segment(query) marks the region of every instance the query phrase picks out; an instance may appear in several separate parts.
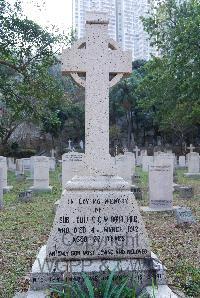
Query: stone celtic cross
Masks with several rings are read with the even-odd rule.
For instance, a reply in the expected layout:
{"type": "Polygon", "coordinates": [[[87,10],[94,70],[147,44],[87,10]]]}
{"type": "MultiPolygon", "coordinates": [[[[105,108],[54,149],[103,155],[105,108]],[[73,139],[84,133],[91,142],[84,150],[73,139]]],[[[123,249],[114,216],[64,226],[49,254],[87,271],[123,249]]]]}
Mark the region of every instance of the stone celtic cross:
{"type": "Polygon", "coordinates": [[[108,22],[107,15],[103,13],[88,13],[86,20],[86,34],[85,38],[79,40],[69,49],[64,49],[62,56],[62,75],[68,75],[69,73],[78,84],[85,88],[85,157],[87,166],[90,168],[90,173],[100,175],[110,175],[111,171],[109,149],[109,88],[114,86],[123,76],[132,73],[132,56],[131,52],[123,52],[115,41],[109,38],[108,33],[108,22]]]}

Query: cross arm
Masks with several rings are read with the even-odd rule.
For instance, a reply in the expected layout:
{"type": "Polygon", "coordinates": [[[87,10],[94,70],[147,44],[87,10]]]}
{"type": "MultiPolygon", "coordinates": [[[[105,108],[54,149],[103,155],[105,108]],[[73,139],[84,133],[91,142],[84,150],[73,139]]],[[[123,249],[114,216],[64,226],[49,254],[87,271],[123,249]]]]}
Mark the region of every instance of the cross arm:
{"type": "Polygon", "coordinates": [[[128,75],[132,73],[132,55],[131,51],[123,51],[120,49],[116,50],[113,50],[109,51],[109,72],[112,73],[120,73],[124,75],[128,75]]]}
{"type": "Polygon", "coordinates": [[[72,47],[68,49],[64,49],[62,52],[62,59],[61,57],[62,63],[61,70],[63,75],[70,74],[68,73],[76,72],[80,73],[82,72],[86,72],[86,51],[84,47],[83,48],[84,42],[84,40],[79,40],[78,42],[74,43],[74,45],[72,47]]]}

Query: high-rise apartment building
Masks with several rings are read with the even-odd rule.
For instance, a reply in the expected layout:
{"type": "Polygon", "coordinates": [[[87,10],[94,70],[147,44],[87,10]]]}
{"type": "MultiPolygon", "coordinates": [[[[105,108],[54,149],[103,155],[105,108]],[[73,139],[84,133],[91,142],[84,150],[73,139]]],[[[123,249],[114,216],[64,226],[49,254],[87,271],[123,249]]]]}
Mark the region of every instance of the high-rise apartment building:
{"type": "Polygon", "coordinates": [[[151,53],[155,54],[155,50],[150,47],[150,43],[149,41],[148,34],[144,31],[142,22],[140,18],[142,16],[146,16],[150,8],[150,0],[73,0],[72,12],[73,16],[73,27],[76,31],[78,39],[79,38],[83,37],[85,32],[85,15],[87,11],[94,10],[100,11],[107,12],[109,17],[109,32],[110,36],[118,42],[124,50],[132,50],[133,54],[133,60],[142,59],[149,60],[151,53]]]}

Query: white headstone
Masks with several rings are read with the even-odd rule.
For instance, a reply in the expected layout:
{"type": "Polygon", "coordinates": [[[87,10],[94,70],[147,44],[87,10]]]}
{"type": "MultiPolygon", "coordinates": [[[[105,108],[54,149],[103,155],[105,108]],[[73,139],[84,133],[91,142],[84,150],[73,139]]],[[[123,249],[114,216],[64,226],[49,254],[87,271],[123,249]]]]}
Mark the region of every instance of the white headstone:
{"type": "Polygon", "coordinates": [[[174,154],[168,153],[161,153],[157,155],[154,155],[154,165],[161,166],[170,165],[172,173],[173,176],[174,168],[174,154]]]}
{"type": "Polygon", "coordinates": [[[186,157],[184,156],[179,156],[179,167],[186,167],[186,157]]]}
{"type": "Polygon", "coordinates": [[[193,174],[197,173],[200,173],[200,162],[199,153],[195,152],[192,152],[188,154],[188,173],[193,173],[191,174],[195,173],[193,174]]]}
{"type": "Polygon", "coordinates": [[[142,158],[142,169],[144,172],[148,172],[149,170],[149,166],[153,165],[153,158],[154,160],[153,156],[151,156],[143,155],[142,158]]]}
{"type": "Polygon", "coordinates": [[[49,167],[50,171],[55,171],[56,167],[56,161],[54,157],[50,157],[49,159],[49,163],[50,169],[49,167]]]}
{"type": "Polygon", "coordinates": [[[30,158],[24,158],[22,159],[23,163],[24,171],[30,171],[31,169],[31,165],[30,158]]]}
{"type": "Polygon", "coordinates": [[[16,169],[15,159],[11,157],[9,157],[7,158],[8,170],[13,171],[17,170],[16,169]]]}
{"type": "Polygon", "coordinates": [[[31,190],[36,191],[51,191],[51,187],[49,185],[49,158],[44,156],[34,156],[33,160],[34,160],[33,166],[34,168],[33,179],[34,177],[33,183],[33,187],[30,188],[31,190]]]}
{"type": "Polygon", "coordinates": [[[7,161],[6,157],[0,156],[0,168],[2,168],[2,179],[3,187],[3,191],[6,192],[13,188],[12,186],[8,186],[7,183],[7,161]]]}
{"type": "Polygon", "coordinates": [[[173,207],[173,175],[170,166],[171,165],[161,166],[154,165],[149,167],[149,207],[152,209],[165,210],[172,209],[173,207]]]}
{"type": "Polygon", "coordinates": [[[135,157],[133,153],[129,152],[125,152],[125,154],[123,155],[118,155],[115,157],[116,169],[116,175],[120,176],[121,177],[130,184],[132,184],[132,176],[134,175],[135,171],[135,157]]]}
{"type": "Polygon", "coordinates": [[[69,152],[71,153],[65,153],[62,157],[62,189],[64,189],[67,182],[71,180],[74,176],[83,176],[84,174],[84,165],[83,161],[84,155],[83,153],[73,152],[69,152]]]}
{"type": "Polygon", "coordinates": [[[23,160],[21,159],[16,159],[16,174],[24,174],[23,160]]]}

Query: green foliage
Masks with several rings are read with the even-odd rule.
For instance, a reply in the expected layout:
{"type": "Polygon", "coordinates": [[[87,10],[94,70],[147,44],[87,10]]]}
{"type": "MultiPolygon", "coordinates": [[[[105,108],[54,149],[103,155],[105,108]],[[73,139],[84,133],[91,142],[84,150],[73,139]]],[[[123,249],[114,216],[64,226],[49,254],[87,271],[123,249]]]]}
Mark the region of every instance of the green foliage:
{"type": "Polygon", "coordinates": [[[63,99],[64,91],[62,84],[54,78],[49,68],[59,63],[58,56],[58,49],[70,42],[69,38],[65,36],[57,34],[55,30],[51,30],[44,29],[34,22],[28,19],[23,14],[20,1],[16,1],[12,6],[9,1],[3,0],[0,3],[0,25],[1,30],[0,39],[0,101],[4,112],[0,120],[0,137],[2,145],[6,144],[13,131],[24,121],[40,121],[45,111],[48,115],[48,110],[52,110],[54,106],[63,99]]]}
{"type": "Polygon", "coordinates": [[[176,269],[177,274],[177,278],[180,280],[180,284],[181,286],[184,290],[187,295],[191,297],[199,297],[200,295],[200,282],[199,284],[200,276],[200,269],[192,266],[185,263],[180,263],[176,269]]]}
{"type": "Polygon", "coordinates": [[[144,66],[146,62],[142,60],[138,60],[133,63],[133,70],[132,74],[129,78],[121,80],[117,85],[113,87],[110,93],[110,119],[111,125],[116,125],[117,121],[121,118],[126,118],[126,126],[123,130],[127,132],[128,143],[128,147],[130,147],[131,139],[131,132],[137,137],[139,130],[140,125],[148,122],[148,114],[142,113],[142,109],[138,106],[138,102],[140,99],[140,93],[136,92],[144,76],[144,70],[143,66],[144,66]]]}
{"type": "Polygon", "coordinates": [[[120,298],[124,297],[129,298],[136,298],[136,292],[135,288],[131,289],[127,286],[128,280],[127,278],[123,278],[118,282],[115,281],[115,271],[113,270],[109,275],[107,280],[105,282],[101,282],[101,283],[97,289],[95,286],[87,275],[87,274],[83,273],[82,275],[83,277],[84,283],[83,287],[79,285],[80,284],[76,282],[72,284],[53,283],[52,286],[57,287],[62,287],[63,289],[64,290],[60,290],[52,288],[50,291],[51,293],[51,297],[54,297],[54,294],[56,294],[61,298],[68,298],[72,297],[83,298],[93,298],[97,297],[108,298],[120,298]]]}
{"type": "Polygon", "coordinates": [[[152,45],[156,46],[161,54],[161,58],[154,58],[145,65],[145,76],[139,88],[140,91],[143,95],[140,105],[145,111],[153,114],[154,124],[159,125],[159,129],[168,132],[174,132],[183,139],[185,134],[190,132],[200,125],[200,75],[199,71],[200,63],[199,47],[200,24],[200,2],[195,0],[184,1],[180,3],[175,0],[167,0],[156,8],[152,9],[153,13],[147,18],[143,19],[144,25],[152,40],[152,45]]]}

